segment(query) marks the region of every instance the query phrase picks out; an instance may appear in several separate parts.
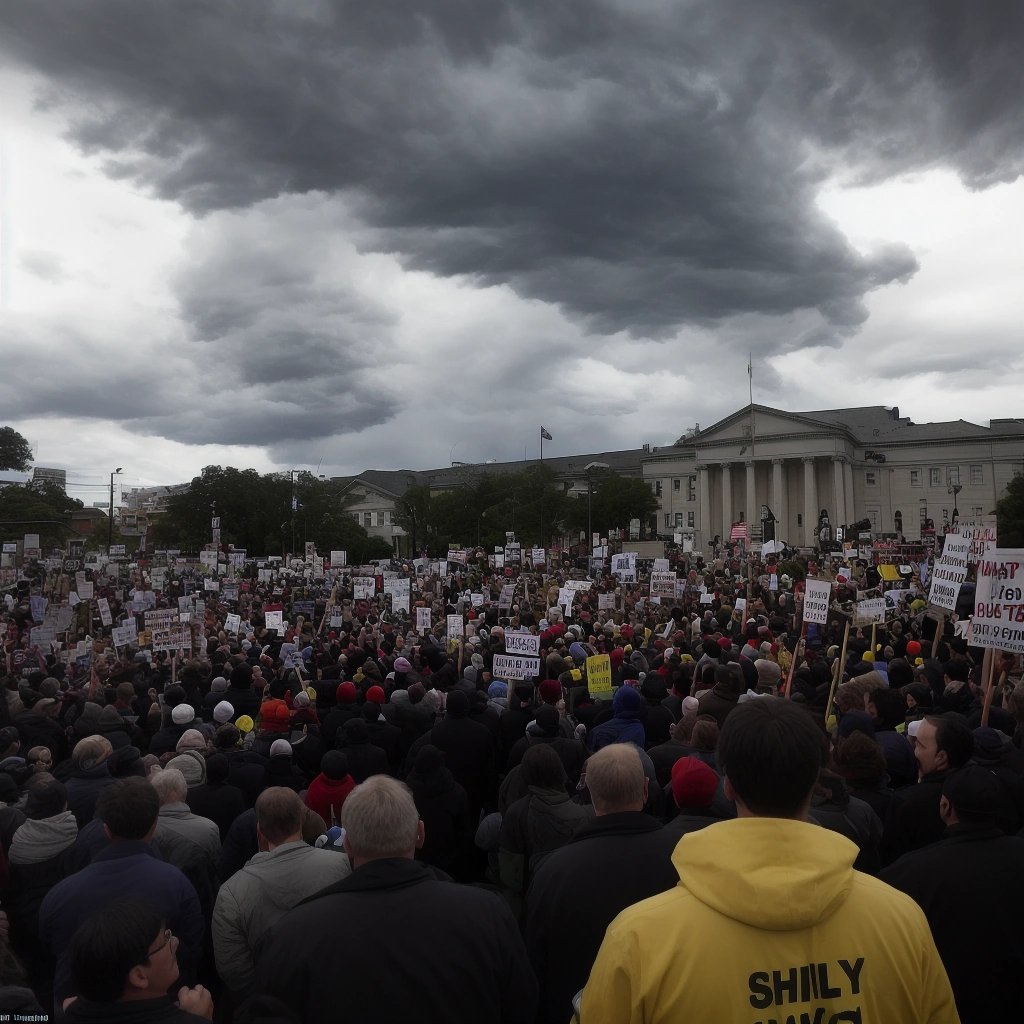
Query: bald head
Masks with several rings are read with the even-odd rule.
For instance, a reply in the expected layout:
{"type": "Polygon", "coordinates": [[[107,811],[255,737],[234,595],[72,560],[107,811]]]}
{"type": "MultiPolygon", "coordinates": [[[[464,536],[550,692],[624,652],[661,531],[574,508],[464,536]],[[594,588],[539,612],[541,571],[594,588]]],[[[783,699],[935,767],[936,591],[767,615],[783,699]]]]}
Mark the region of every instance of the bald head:
{"type": "Polygon", "coordinates": [[[608,745],[590,757],[586,764],[587,786],[597,815],[642,811],[647,799],[648,785],[638,751],[632,744],[618,743],[608,745]]]}

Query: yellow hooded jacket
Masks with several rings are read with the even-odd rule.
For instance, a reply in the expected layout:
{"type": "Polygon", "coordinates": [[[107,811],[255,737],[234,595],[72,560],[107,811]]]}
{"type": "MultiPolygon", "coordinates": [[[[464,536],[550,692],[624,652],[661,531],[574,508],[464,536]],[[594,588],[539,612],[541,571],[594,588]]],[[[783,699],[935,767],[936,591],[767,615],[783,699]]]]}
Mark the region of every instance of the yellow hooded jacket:
{"type": "Polygon", "coordinates": [[[676,1024],[693,1021],[720,1024],[958,1024],[953,994],[924,915],[914,901],[875,878],[852,869],[857,846],[836,833],[807,822],[769,818],[741,818],[715,824],[682,838],[672,857],[681,880],[674,889],[627,908],[610,924],[582,997],[581,1024],[676,1024]]]}

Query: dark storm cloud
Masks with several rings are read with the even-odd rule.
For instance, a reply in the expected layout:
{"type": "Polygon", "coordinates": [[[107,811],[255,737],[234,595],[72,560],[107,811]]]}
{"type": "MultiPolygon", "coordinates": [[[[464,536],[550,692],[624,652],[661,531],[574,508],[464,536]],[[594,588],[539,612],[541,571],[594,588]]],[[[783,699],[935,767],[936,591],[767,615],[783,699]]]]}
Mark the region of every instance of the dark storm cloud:
{"type": "Polygon", "coordinates": [[[711,324],[730,316],[818,310],[824,322],[803,343],[836,342],[863,322],[866,291],[913,274],[917,263],[903,247],[866,257],[855,252],[813,204],[817,183],[839,163],[864,179],[949,162],[975,187],[1013,178],[1022,169],[1019,97],[1022,8],[1014,3],[909,2],[865,5],[736,1],[711,4],[394,2],[307,3],[161,3],[132,0],[7,4],[0,16],[7,51],[51,79],[49,102],[68,106],[77,144],[106,157],[110,173],[131,178],[197,212],[252,204],[283,193],[319,190],[358,200],[366,246],[399,252],[410,266],[510,284],[523,295],[559,303],[593,330],[669,336],[680,324],[711,324]]]}

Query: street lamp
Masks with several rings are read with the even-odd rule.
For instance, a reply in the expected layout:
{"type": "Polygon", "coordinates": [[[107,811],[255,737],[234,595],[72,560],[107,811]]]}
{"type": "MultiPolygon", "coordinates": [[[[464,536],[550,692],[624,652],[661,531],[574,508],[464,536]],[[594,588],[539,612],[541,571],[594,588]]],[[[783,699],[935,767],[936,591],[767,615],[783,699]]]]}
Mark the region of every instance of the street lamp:
{"type": "Polygon", "coordinates": [[[957,506],[957,497],[962,489],[962,485],[958,482],[953,482],[948,488],[948,493],[952,494],[954,499],[954,507],[952,511],[952,517],[950,525],[952,528],[956,525],[959,513],[957,506]]]}
{"type": "Polygon", "coordinates": [[[588,491],[588,545],[593,553],[592,512],[592,474],[594,470],[606,470],[610,469],[610,465],[606,463],[598,461],[594,461],[589,463],[584,467],[584,471],[587,475],[588,491]]]}
{"type": "Polygon", "coordinates": [[[291,544],[290,555],[295,556],[295,523],[296,499],[294,474],[300,470],[290,469],[289,473],[291,488],[291,509],[290,513],[291,531],[291,544]]]}
{"type": "Polygon", "coordinates": [[[114,476],[122,473],[122,467],[119,467],[110,473],[110,493],[108,523],[108,544],[107,553],[109,558],[112,544],[113,516],[113,510],[114,476]]]}

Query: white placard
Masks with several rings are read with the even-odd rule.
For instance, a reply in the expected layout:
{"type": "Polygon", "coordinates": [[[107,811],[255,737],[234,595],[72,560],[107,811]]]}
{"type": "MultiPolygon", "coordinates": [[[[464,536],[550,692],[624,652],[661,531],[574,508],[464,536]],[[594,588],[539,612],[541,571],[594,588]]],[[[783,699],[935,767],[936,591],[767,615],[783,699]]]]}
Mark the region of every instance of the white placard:
{"type": "Polygon", "coordinates": [[[540,636],[524,632],[504,631],[506,654],[525,655],[535,657],[539,656],[540,644],[540,636]]]}
{"type": "Polygon", "coordinates": [[[97,601],[97,606],[100,614],[102,626],[109,627],[112,623],[112,617],[108,602],[106,598],[99,598],[97,601]]]}
{"type": "Polygon", "coordinates": [[[747,608],[747,599],[742,597],[737,597],[734,601],[734,611],[738,613],[745,613],[747,608]]]}
{"type": "Polygon", "coordinates": [[[422,635],[430,631],[431,627],[431,609],[428,607],[418,607],[416,610],[416,629],[422,635]]]}
{"type": "MultiPolygon", "coordinates": [[[[144,612],[144,624],[146,629],[151,631],[155,629],[169,628],[179,621],[176,612],[172,609],[155,609],[144,612]]],[[[187,597],[179,600],[178,612],[191,609],[191,603],[187,597]]]]}
{"type": "Polygon", "coordinates": [[[701,593],[699,603],[702,605],[709,605],[713,604],[714,598],[713,594],[705,591],[704,593],[701,593]]]}
{"type": "Polygon", "coordinates": [[[559,592],[557,604],[561,606],[571,608],[576,592],[572,589],[567,587],[563,587],[559,589],[559,592]]]}
{"type": "Polygon", "coordinates": [[[192,639],[191,628],[188,624],[179,623],[169,628],[153,631],[152,641],[153,651],[175,652],[179,650],[190,651],[192,646],[192,639]]]}
{"type": "Polygon", "coordinates": [[[347,565],[347,551],[343,550],[332,550],[330,554],[330,568],[339,568],[347,565]]]}
{"type": "Polygon", "coordinates": [[[650,583],[650,595],[652,599],[664,597],[674,598],[675,594],[676,576],[674,572],[662,571],[651,572],[650,583]]]}
{"type": "Polygon", "coordinates": [[[80,600],[84,601],[93,599],[94,595],[94,584],[91,582],[82,582],[77,585],[77,592],[80,600]]]}
{"type": "Polygon", "coordinates": [[[957,601],[962,585],[966,579],[972,542],[968,537],[950,534],[946,536],[942,555],[932,570],[928,601],[932,604],[949,611],[955,610],[957,601]]]}
{"type": "Polygon", "coordinates": [[[229,613],[225,618],[224,628],[226,632],[235,634],[239,633],[241,622],[240,614],[234,613],[229,613]]]}
{"type": "Polygon", "coordinates": [[[546,563],[546,549],[542,548],[531,548],[531,560],[534,565],[540,565],[546,563]]]}
{"type": "Polygon", "coordinates": [[[969,564],[977,564],[982,556],[990,549],[995,547],[997,543],[996,516],[985,516],[972,519],[959,519],[957,525],[957,534],[969,540],[968,557],[969,564]]]}
{"type": "Polygon", "coordinates": [[[464,632],[463,625],[463,618],[461,614],[451,614],[446,616],[447,630],[447,637],[454,639],[458,639],[462,637],[464,632]]]}
{"type": "Polygon", "coordinates": [[[359,600],[364,599],[369,600],[374,598],[376,590],[376,586],[374,577],[355,577],[353,580],[353,593],[354,599],[359,600]]]}
{"type": "Polygon", "coordinates": [[[470,597],[471,607],[478,608],[482,606],[484,602],[484,595],[481,593],[471,593],[470,597]]]}
{"type": "Polygon", "coordinates": [[[129,645],[137,642],[137,627],[134,621],[112,629],[112,641],[115,647],[119,647],[129,645]]]}
{"type": "Polygon", "coordinates": [[[265,612],[265,625],[268,630],[276,630],[279,634],[283,634],[283,611],[277,610],[275,611],[269,611],[265,612]]]}
{"type": "Polygon", "coordinates": [[[564,585],[566,589],[576,591],[586,591],[591,589],[594,585],[594,581],[589,579],[585,580],[579,580],[569,579],[571,580],[566,580],[564,585]]]}
{"type": "Polygon", "coordinates": [[[993,648],[1018,654],[1024,653],[1024,549],[1002,549],[994,548],[981,555],[978,561],[974,616],[972,622],[972,643],[977,646],[993,648]]]}
{"type": "Polygon", "coordinates": [[[805,582],[805,589],[803,613],[803,621],[822,625],[827,624],[832,583],[827,580],[808,579],[805,582]]]}
{"type": "Polygon", "coordinates": [[[666,558],[655,558],[653,565],[653,572],[670,572],[670,561],[666,558]]]}
{"type": "Polygon", "coordinates": [[[857,600],[853,624],[855,626],[869,626],[875,624],[884,624],[886,616],[886,602],[884,597],[857,600]]]}
{"type": "Polygon", "coordinates": [[[598,610],[614,610],[616,603],[616,595],[612,593],[602,593],[598,595],[598,610]]]}
{"type": "Polygon", "coordinates": [[[539,675],[540,669],[540,663],[539,658],[504,655],[494,655],[492,663],[492,678],[503,680],[526,679],[539,675]]]}

